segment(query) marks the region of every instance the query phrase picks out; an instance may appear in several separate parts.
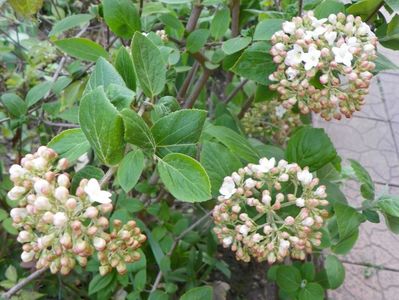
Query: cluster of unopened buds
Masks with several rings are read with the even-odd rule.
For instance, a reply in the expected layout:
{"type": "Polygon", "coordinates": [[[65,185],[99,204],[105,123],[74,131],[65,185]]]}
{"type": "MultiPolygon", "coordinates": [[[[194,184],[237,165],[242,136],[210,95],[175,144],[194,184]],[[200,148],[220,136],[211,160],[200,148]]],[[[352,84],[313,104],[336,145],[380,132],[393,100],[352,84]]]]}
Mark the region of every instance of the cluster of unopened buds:
{"type": "Polygon", "coordinates": [[[312,111],[320,114],[324,119],[329,120],[333,118],[341,119],[342,115],[349,117],[355,112],[359,110],[364,103],[373,74],[371,73],[375,66],[377,38],[366,23],[362,22],[361,18],[350,15],[346,16],[342,13],[332,14],[327,18],[316,19],[311,11],[301,17],[295,17],[290,21],[283,22],[281,31],[276,32],[271,38],[272,46],[270,51],[274,61],[278,66],[276,71],[270,75],[269,80],[277,82],[270,85],[270,89],[277,90],[285,108],[289,109],[297,104],[300,112],[306,114],[312,111]]]}
{"type": "Polygon", "coordinates": [[[329,214],[323,207],[328,205],[326,187],[322,185],[318,186],[319,182],[306,167],[302,169],[296,163],[288,164],[284,159],[276,163],[275,159],[261,158],[258,164],[250,164],[225,178],[220,190],[219,202],[212,211],[215,224],[214,231],[225,248],[230,248],[235,252],[237,260],[248,262],[253,258],[260,262],[266,260],[271,264],[277,261],[282,262],[285,257],[290,256],[296,259],[304,260],[307,254],[312,252],[314,246],[320,246],[322,234],[320,230],[329,214]]]}
{"type": "Polygon", "coordinates": [[[137,250],[146,239],[133,220],[122,226],[121,220],[113,220],[113,231],[108,234],[109,222],[107,215],[113,210],[110,192],[102,190],[99,183],[96,179],[82,179],[74,194],[71,190],[71,179],[69,174],[64,171],[68,168],[68,161],[64,158],[57,160],[57,153],[49,148],[42,146],[33,154],[26,155],[21,161],[21,165],[12,165],[9,172],[14,185],[8,194],[10,200],[18,201],[18,207],[14,208],[10,212],[14,225],[19,231],[17,240],[23,244],[22,261],[29,262],[36,261],[36,269],[49,268],[54,273],[68,274],[77,263],[84,267],[87,263],[88,258],[96,251],[100,262],[100,272],[103,276],[114,267],[122,274],[126,272],[126,264],[137,260],[141,257],[137,250]]]}
{"type": "Polygon", "coordinates": [[[258,103],[255,103],[247,113],[246,113],[241,122],[245,131],[249,136],[261,139],[262,141],[275,143],[277,144],[284,145],[287,140],[290,133],[291,133],[292,129],[302,125],[300,115],[284,108],[278,100],[271,100],[258,103]]]}

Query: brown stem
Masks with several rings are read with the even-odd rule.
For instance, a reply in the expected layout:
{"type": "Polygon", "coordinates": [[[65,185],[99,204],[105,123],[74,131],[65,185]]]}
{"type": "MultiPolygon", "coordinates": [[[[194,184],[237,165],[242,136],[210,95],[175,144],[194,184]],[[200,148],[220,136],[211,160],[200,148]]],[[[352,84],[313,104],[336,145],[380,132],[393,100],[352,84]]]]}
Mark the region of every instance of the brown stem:
{"type": "Polygon", "coordinates": [[[177,98],[180,103],[182,103],[190,86],[192,85],[193,80],[192,80],[199,67],[199,63],[197,62],[195,62],[192,67],[190,71],[186,77],[178,93],[177,98]]]}
{"type": "Polygon", "coordinates": [[[298,16],[300,16],[301,18],[303,11],[303,0],[299,0],[298,5],[298,16]]]}
{"type": "Polygon", "coordinates": [[[196,27],[197,23],[202,11],[203,7],[202,5],[198,4],[194,4],[193,8],[185,29],[187,33],[191,33],[196,27]]]}
{"type": "Polygon", "coordinates": [[[209,69],[205,68],[202,75],[198,81],[197,82],[192,93],[186,101],[183,106],[183,108],[192,108],[195,102],[200,94],[202,90],[206,84],[210,76],[211,72],[209,69]]]}
{"type": "Polygon", "coordinates": [[[240,119],[242,119],[247,111],[248,111],[251,106],[254,99],[254,96],[252,96],[248,98],[244,104],[241,110],[237,116],[240,119]]]}
{"type": "Polygon", "coordinates": [[[242,88],[248,81],[248,79],[246,79],[241,82],[240,83],[225,99],[223,102],[226,104],[233,99],[242,88]]]}
{"type": "Polygon", "coordinates": [[[231,5],[231,12],[232,18],[231,29],[232,37],[235,37],[239,35],[239,30],[240,32],[239,25],[240,6],[240,0],[232,0],[231,5]]]}
{"type": "Polygon", "coordinates": [[[9,299],[24,287],[32,281],[39,277],[48,270],[46,269],[48,268],[44,268],[42,269],[36,270],[36,271],[32,273],[26,278],[20,281],[14,286],[1,296],[5,299],[7,300],[9,299]]]}

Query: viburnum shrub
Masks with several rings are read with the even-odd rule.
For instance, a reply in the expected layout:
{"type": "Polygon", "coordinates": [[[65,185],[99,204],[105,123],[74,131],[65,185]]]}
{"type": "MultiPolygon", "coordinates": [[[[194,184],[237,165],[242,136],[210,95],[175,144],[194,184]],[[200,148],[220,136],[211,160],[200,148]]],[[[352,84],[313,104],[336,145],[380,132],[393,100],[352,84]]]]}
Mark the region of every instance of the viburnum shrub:
{"type": "Polygon", "coordinates": [[[312,127],[313,112],[328,120],[354,115],[367,100],[368,88],[379,71],[398,68],[378,51],[381,46],[397,50],[398,15],[395,1],[303,1],[177,0],[145,1],[127,0],[77,1],[1,0],[0,45],[0,125],[2,133],[0,147],[0,298],[29,300],[41,298],[84,299],[267,299],[318,300],[343,284],[346,270],[338,257],[350,252],[359,237],[360,224],[367,222],[379,223],[382,216],[391,232],[399,233],[398,196],[378,194],[367,170],[354,160],[343,161],[324,129],[312,127]],[[340,188],[348,178],[359,182],[359,204],[350,203],[340,188]],[[265,282],[277,282],[277,289],[265,282]]]}

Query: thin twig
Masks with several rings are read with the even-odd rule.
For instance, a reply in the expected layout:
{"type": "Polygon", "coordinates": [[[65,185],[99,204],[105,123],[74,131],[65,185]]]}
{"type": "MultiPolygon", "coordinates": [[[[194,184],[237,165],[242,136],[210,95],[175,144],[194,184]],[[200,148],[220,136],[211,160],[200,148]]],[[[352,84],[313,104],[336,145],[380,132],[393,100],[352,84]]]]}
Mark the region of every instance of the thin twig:
{"type": "Polygon", "coordinates": [[[75,124],[67,123],[51,122],[52,121],[43,120],[43,123],[50,126],[56,127],[73,128],[79,128],[80,126],[75,124]]]}
{"type": "Polygon", "coordinates": [[[193,8],[191,12],[190,16],[185,29],[187,33],[191,33],[196,27],[197,23],[202,11],[203,7],[202,5],[198,4],[194,4],[193,8]]]}
{"type": "Polygon", "coordinates": [[[244,79],[246,80],[241,81],[239,85],[229,94],[223,102],[226,104],[234,98],[237,94],[249,80],[248,79],[244,79]]]}
{"type": "Polygon", "coordinates": [[[250,96],[246,101],[243,106],[241,110],[238,115],[237,114],[238,119],[242,119],[247,111],[248,111],[251,106],[254,99],[254,96],[250,96]]]}
{"type": "Polygon", "coordinates": [[[39,277],[48,270],[46,269],[48,268],[44,268],[42,269],[36,270],[36,271],[32,273],[26,278],[20,281],[14,286],[1,296],[3,297],[3,298],[7,300],[9,299],[25,286],[31,282],[32,281],[39,277]]]}
{"type": "Polygon", "coordinates": [[[240,6],[240,0],[232,0],[231,7],[231,13],[232,17],[231,22],[231,29],[232,37],[234,37],[238,36],[240,31],[239,24],[240,6]]]}
{"type": "Polygon", "coordinates": [[[303,0],[299,0],[298,3],[298,16],[301,17],[303,13],[303,0]]]}
{"type": "Polygon", "coordinates": [[[196,61],[193,65],[191,69],[187,75],[182,85],[179,90],[177,97],[177,99],[180,101],[178,102],[183,102],[183,101],[190,86],[192,85],[193,81],[194,74],[197,72],[199,65],[200,64],[196,61]]]}
{"type": "Polygon", "coordinates": [[[183,107],[184,108],[191,108],[193,107],[195,102],[200,94],[203,88],[207,82],[211,73],[211,71],[210,70],[205,68],[202,75],[197,82],[192,93],[184,104],[183,107]]]}
{"type": "MultiPolygon", "coordinates": [[[[177,246],[179,241],[187,234],[193,230],[193,229],[199,225],[212,214],[212,211],[209,211],[208,213],[203,216],[194,223],[189,227],[184,230],[180,235],[175,238],[171,247],[166,256],[171,256],[173,252],[177,246]]],[[[158,273],[153,285],[150,293],[153,293],[157,288],[162,278],[163,274],[161,270],[158,273]]]]}
{"type": "Polygon", "coordinates": [[[341,261],[342,263],[354,265],[367,267],[374,268],[380,270],[390,271],[393,272],[398,272],[399,274],[399,269],[396,269],[383,266],[372,264],[370,263],[354,262],[346,260],[342,260],[341,258],[341,261]]]}
{"type": "Polygon", "coordinates": [[[105,186],[109,181],[112,177],[115,172],[116,172],[117,168],[118,167],[110,167],[103,177],[102,178],[99,183],[101,187],[105,186]]]}

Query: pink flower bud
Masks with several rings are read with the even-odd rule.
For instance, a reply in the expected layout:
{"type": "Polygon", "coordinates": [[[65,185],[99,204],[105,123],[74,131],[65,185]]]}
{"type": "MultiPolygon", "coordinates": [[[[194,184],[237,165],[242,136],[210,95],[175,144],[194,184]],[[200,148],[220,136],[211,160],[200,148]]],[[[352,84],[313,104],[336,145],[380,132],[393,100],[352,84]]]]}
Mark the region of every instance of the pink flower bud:
{"type": "Polygon", "coordinates": [[[62,186],[60,186],[56,188],[54,192],[54,196],[57,200],[61,202],[65,202],[67,199],[69,195],[69,191],[66,187],[62,186]]]}
{"type": "Polygon", "coordinates": [[[69,163],[67,159],[65,158],[63,158],[59,160],[57,166],[58,169],[63,170],[67,169],[69,167],[69,163]]]}
{"type": "Polygon", "coordinates": [[[21,256],[21,260],[24,262],[28,262],[32,261],[35,255],[35,253],[33,251],[29,252],[24,252],[26,251],[22,252],[21,256]]]}
{"type": "Polygon", "coordinates": [[[53,223],[54,218],[54,214],[51,212],[48,211],[44,213],[42,217],[42,219],[45,223],[49,224],[53,223]]]}
{"type": "Polygon", "coordinates": [[[85,215],[85,217],[92,219],[97,217],[98,215],[98,209],[95,207],[91,206],[87,208],[84,215],[85,215]]]}
{"type": "Polygon", "coordinates": [[[96,236],[93,240],[93,245],[97,251],[102,251],[104,250],[106,245],[106,241],[104,239],[97,237],[96,236]]]}
{"type": "Polygon", "coordinates": [[[70,182],[68,175],[64,174],[62,174],[58,176],[57,181],[58,185],[62,186],[67,188],[68,186],[69,188],[70,182]]]}
{"type": "Polygon", "coordinates": [[[38,210],[49,210],[51,209],[51,205],[48,198],[43,196],[38,196],[35,201],[34,204],[35,208],[38,210]]]}
{"type": "Polygon", "coordinates": [[[65,202],[65,206],[70,210],[74,210],[77,206],[77,202],[76,199],[72,198],[70,198],[65,202]]]}
{"type": "Polygon", "coordinates": [[[38,179],[34,184],[34,188],[35,192],[39,195],[48,195],[50,191],[51,187],[48,181],[47,181],[43,179],[38,179]]]}
{"type": "Polygon", "coordinates": [[[67,215],[63,212],[57,212],[54,216],[54,218],[53,223],[55,227],[61,228],[65,226],[68,220],[68,219],[67,215]]]}
{"type": "Polygon", "coordinates": [[[295,219],[291,216],[289,216],[285,218],[284,223],[285,225],[289,225],[290,226],[294,224],[295,223],[295,219]]]}

